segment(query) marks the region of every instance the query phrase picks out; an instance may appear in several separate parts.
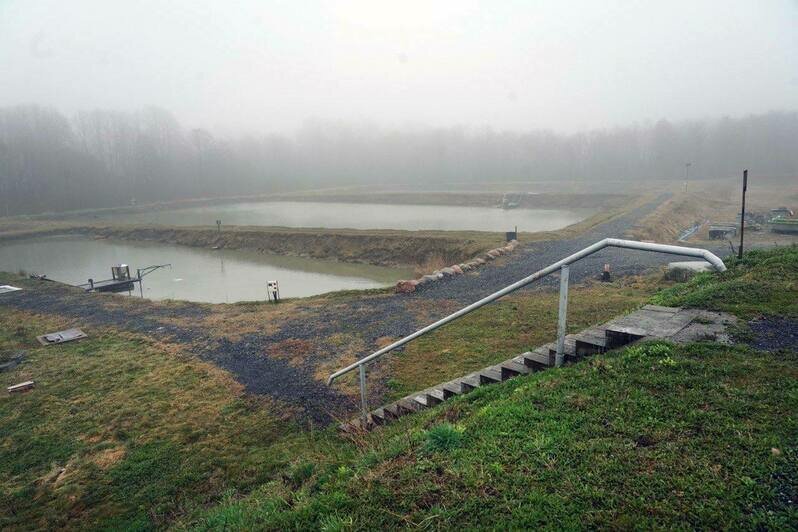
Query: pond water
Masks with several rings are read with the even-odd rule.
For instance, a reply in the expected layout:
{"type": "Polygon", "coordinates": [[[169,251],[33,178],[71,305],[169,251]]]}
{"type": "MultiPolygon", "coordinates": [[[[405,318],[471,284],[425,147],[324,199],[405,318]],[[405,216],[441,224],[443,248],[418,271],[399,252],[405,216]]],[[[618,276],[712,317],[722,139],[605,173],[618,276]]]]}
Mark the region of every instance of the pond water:
{"type": "Polygon", "coordinates": [[[227,204],[133,213],[108,213],[91,215],[96,218],[106,219],[120,223],[137,223],[171,225],[216,225],[216,219],[227,225],[243,225],[365,229],[448,230],[511,231],[517,226],[518,230],[531,232],[556,230],[584,219],[593,214],[595,210],[583,209],[568,210],[560,209],[504,209],[485,207],[423,205],[396,205],[349,203],[303,202],[256,202],[227,204]]]}
{"type": "MultiPolygon", "coordinates": [[[[277,279],[282,297],[303,297],[337,290],[373,288],[390,285],[399,279],[412,277],[410,270],[365,265],[340,263],[297,257],[289,257],[234,250],[211,250],[156,243],[101,240],[72,235],[3,242],[0,246],[0,271],[16,272],[22,270],[31,273],[44,274],[51,279],[71,284],[85,284],[89,278],[99,280],[111,278],[110,266],[119,263],[129,264],[132,276],[137,269],[152,265],[170,263],[173,268],[158,270],[144,277],[143,288],[145,297],[156,300],[171,299],[218,303],[266,299],[266,282],[277,279]]],[[[138,286],[132,295],[139,295],[138,286]]]]}

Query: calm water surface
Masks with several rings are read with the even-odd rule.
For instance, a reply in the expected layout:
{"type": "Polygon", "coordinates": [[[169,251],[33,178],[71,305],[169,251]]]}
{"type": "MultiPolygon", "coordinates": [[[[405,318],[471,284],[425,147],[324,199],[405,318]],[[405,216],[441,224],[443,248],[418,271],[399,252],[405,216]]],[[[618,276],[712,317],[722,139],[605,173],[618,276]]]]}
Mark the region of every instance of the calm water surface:
{"type": "Polygon", "coordinates": [[[102,214],[98,217],[122,223],[139,223],[173,225],[215,225],[217,219],[224,224],[299,227],[350,228],[358,229],[451,230],[509,231],[517,226],[519,231],[544,231],[555,230],[577,222],[592,215],[595,211],[586,209],[568,210],[519,209],[503,210],[498,208],[419,205],[388,205],[378,204],[307,202],[260,202],[229,204],[137,213],[102,214]]]}
{"type": "Polygon", "coordinates": [[[391,284],[397,280],[411,276],[410,270],[364,265],[339,263],[296,257],[288,257],[233,250],[212,250],[152,243],[98,240],[77,236],[59,236],[0,243],[0,271],[25,271],[31,273],[45,274],[51,279],[72,284],[86,283],[89,277],[98,280],[110,278],[110,266],[119,263],[129,264],[133,276],[136,269],[157,264],[171,263],[173,268],[157,270],[144,278],[144,296],[155,300],[172,299],[218,303],[266,299],[266,281],[278,280],[282,297],[303,297],[336,290],[374,288],[391,284]]]}

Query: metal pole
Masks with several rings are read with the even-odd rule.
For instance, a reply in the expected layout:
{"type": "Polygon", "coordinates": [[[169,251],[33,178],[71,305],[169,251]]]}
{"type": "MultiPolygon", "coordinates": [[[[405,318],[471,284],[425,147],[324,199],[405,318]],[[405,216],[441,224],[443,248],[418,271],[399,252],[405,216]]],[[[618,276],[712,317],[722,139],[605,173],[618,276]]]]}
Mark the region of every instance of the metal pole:
{"type": "Polygon", "coordinates": [[[744,236],[745,218],[745,200],[747,185],[748,170],[746,168],[743,173],[742,203],[741,213],[740,232],[740,243],[738,251],[738,259],[742,259],[743,253],[744,236]]]}
{"type": "Polygon", "coordinates": [[[141,269],[137,269],[137,276],[139,280],[140,291],[140,295],[142,299],[143,297],[143,282],[141,274],[141,269]]]}
{"type": "Polygon", "coordinates": [[[566,264],[561,267],[560,282],[559,307],[558,324],[558,335],[556,353],[555,366],[559,367],[563,364],[567,317],[568,292],[569,276],[569,265],[566,264]]]}
{"type": "Polygon", "coordinates": [[[368,419],[368,411],[366,395],[366,381],[365,364],[361,364],[359,367],[360,384],[360,388],[362,417],[362,423],[364,428],[367,423],[368,419]]]}

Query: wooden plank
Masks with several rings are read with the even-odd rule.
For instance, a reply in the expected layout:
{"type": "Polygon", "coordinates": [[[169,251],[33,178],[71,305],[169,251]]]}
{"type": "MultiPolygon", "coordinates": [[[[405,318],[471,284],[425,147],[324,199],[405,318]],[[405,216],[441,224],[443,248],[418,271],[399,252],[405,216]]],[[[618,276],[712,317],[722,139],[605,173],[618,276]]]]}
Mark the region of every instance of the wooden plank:
{"type": "Polygon", "coordinates": [[[14,393],[19,393],[27,391],[31,389],[35,386],[35,381],[26,381],[21,383],[14,385],[8,387],[7,390],[9,394],[14,393]]]}

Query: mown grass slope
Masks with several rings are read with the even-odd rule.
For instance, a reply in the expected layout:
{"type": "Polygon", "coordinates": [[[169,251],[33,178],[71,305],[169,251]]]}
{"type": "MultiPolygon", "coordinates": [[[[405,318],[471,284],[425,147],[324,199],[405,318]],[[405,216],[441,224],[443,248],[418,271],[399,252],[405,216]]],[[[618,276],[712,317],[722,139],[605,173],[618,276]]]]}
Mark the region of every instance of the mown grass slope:
{"type": "Polygon", "coordinates": [[[695,276],[687,282],[664,290],[654,298],[654,303],[670,306],[697,307],[730,312],[747,319],[760,315],[798,316],[798,245],[767,250],[753,250],[744,254],[743,258],[729,257],[725,260],[728,270],[722,274],[704,273],[695,276]]]}
{"type": "MultiPolygon", "coordinates": [[[[797,522],[798,480],[798,357],[794,349],[772,353],[708,343],[680,346],[653,344],[595,357],[587,362],[494,385],[351,441],[340,438],[333,429],[313,432],[298,428],[286,406],[251,398],[224,372],[170,345],[109,329],[87,329],[91,339],[61,346],[37,347],[33,336],[69,325],[58,318],[0,309],[0,359],[26,349],[26,363],[0,375],[2,387],[31,378],[38,386],[26,395],[0,395],[0,528],[147,529],[153,528],[244,529],[374,529],[382,527],[582,528],[586,527],[787,528],[797,522]]],[[[456,323],[399,358],[396,387],[406,389],[449,370],[473,349],[473,365],[536,341],[535,330],[555,322],[556,296],[536,292],[492,307],[496,311],[456,323]],[[410,364],[410,354],[426,360],[426,368],[410,364]]],[[[669,287],[652,296],[656,303],[701,306],[731,311],[745,318],[761,314],[796,316],[796,247],[748,254],[742,261],[731,260],[728,274],[698,276],[686,284],[669,287]]],[[[656,283],[651,278],[574,289],[572,326],[599,322],[651,298],[656,283]]]]}
{"type": "Polygon", "coordinates": [[[139,337],[108,330],[87,329],[90,339],[57,346],[37,347],[34,335],[61,329],[67,324],[55,319],[0,308],[0,359],[25,351],[27,355],[22,365],[0,375],[0,529],[108,528],[131,529],[163,526],[191,507],[218,499],[226,489],[248,490],[263,483],[283,469],[293,454],[292,448],[315,448],[314,435],[297,431],[285,407],[247,396],[231,377],[219,369],[139,337]],[[36,389],[24,394],[8,395],[4,387],[29,379],[36,381],[36,389]]]}
{"type": "MultiPolygon", "coordinates": [[[[440,529],[463,528],[681,528],[786,529],[798,521],[798,354],[795,349],[772,352],[757,351],[745,345],[729,346],[708,342],[680,346],[662,343],[645,344],[594,357],[582,363],[485,388],[355,439],[355,455],[314,461],[298,456],[289,473],[240,498],[232,493],[216,507],[181,522],[181,527],[204,529],[370,529],[412,527],[440,529]]],[[[796,296],[795,248],[750,253],[741,261],[731,261],[727,274],[698,276],[688,284],[667,289],[653,298],[660,304],[684,304],[729,310],[744,318],[759,314],[791,315],[796,296]]]]}
{"type": "Polygon", "coordinates": [[[305,476],[269,483],[240,501],[232,497],[190,524],[201,529],[294,529],[333,528],[377,529],[425,526],[437,529],[461,528],[556,528],[629,527],[782,528],[795,524],[798,470],[798,360],[794,354],[786,356],[702,343],[680,348],[658,343],[598,357],[588,362],[481,389],[450,404],[399,422],[364,438],[357,459],[339,462],[297,464],[305,476]]]}

